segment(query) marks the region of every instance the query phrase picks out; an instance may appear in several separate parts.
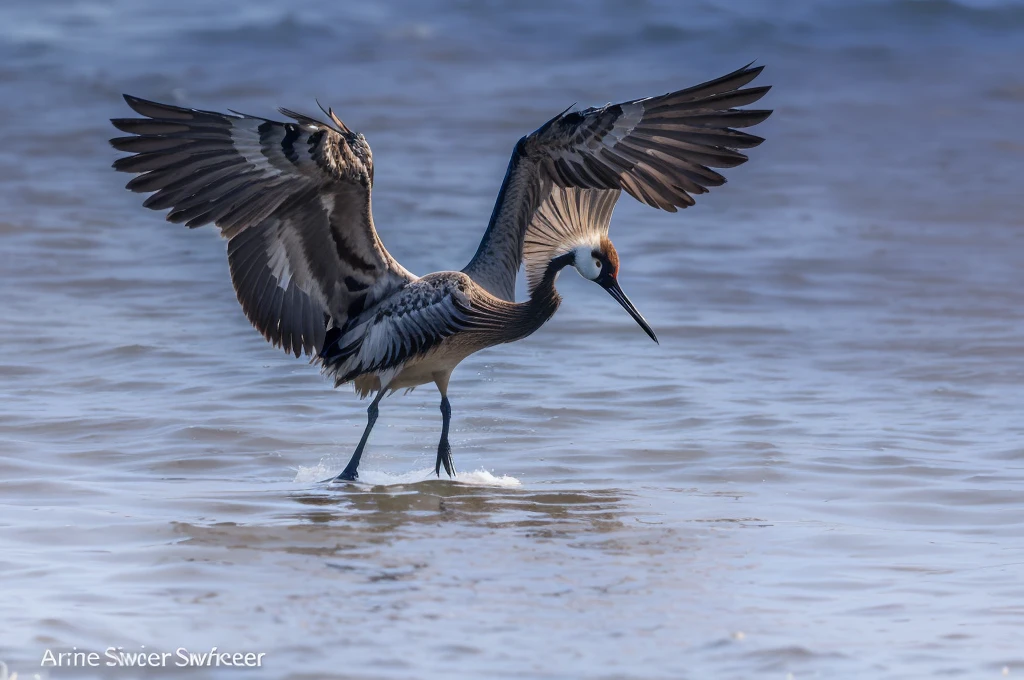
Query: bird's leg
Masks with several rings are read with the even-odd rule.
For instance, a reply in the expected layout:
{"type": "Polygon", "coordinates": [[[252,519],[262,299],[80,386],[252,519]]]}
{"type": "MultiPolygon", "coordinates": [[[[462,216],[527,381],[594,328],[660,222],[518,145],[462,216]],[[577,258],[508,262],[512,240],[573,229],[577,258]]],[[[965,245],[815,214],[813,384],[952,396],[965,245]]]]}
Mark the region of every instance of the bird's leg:
{"type": "Polygon", "coordinates": [[[441,438],[438,447],[437,457],[435,465],[435,474],[439,477],[441,465],[443,465],[449,477],[455,477],[455,470],[451,454],[451,447],[448,438],[451,415],[451,409],[449,399],[443,395],[440,407],[443,419],[441,438]]]}
{"type": "Polygon", "coordinates": [[[336,477],[334,481],[352,481],[356,480],[358,476],[357,471],[361,456],[368,439],[370,433],[378,416],[378,404],[383,397],[386,391],[386,386],[382,387],[369,406],[367,410],[368,419],[367,424],[360,441],[348,464],[341,474],[336,477]]]}
{"type": "Polygon", "coordinates": [[[435,383],[442,397],[440,408],[443,417],[441,438],[438,447],[437,457],[435,465],[435,474],[439,477],[442,464],[449,477],[454,477],[456,473],[451,455],[451,449],[448,439],[451,415],[451,408],[447,396],[447,389],[450,377],[451,371],[437,373],[433,375],[435,383]]]}

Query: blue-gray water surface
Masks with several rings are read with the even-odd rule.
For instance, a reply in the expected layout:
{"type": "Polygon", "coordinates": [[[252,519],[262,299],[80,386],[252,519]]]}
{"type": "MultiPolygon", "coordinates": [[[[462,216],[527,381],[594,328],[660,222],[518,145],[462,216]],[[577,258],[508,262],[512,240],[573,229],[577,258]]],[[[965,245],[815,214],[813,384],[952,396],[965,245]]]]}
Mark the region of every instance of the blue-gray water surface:
{"type": "Polygon", "coordinates": [[[1022,215],[1024,4],[930,0],[734,2],[349,2],[6,0],[0,7],[0,396],[0,660],[21,677],[372,678],[993,678],[1024,675],[1024,222],[1022,215]],[[654,345],[607,295],[569,271],[558,282],[566,302],[534,337],[470,357],[452,377],[456,482],[431,477],[441,415],[433,386],[385,399],[357,487],[329,488],[318,481],[342,468],[363,429],[366,405],[345,388],[333,390],[314,368],[271,347],[249,326],[231,290],[223,243],[212,228],[190,231],[146,210],[111,169],[110,117],[130,115],[121,92],[189,106],[273,116],[276,105],[314,112],[317,97],[368,138],[375,158],[374,212],[382,240],[415,274],[464,266],[477,246],[515,140],[573,102],[584,106],[661,93],[717,76],[756,58],[775,116],[755,130],[768,140],[695,207],[671,216],[621,199],[610,231],[622,259],[621,284],[660,335],[654,345]],[[39,668],[47,651],[141,650],[264,652],[261,669],[39,668]]]}

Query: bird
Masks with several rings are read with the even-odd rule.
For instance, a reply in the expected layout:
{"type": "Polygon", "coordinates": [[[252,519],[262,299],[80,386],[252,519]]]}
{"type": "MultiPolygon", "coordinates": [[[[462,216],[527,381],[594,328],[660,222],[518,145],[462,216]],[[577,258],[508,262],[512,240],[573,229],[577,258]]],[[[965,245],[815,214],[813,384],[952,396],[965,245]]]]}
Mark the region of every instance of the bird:
{"type": "Polygon", "coordinates": [[[433,473],[456,477],[449,440],[451,413],[448,389],[453,370],[471,353],[528,337],[550,319],[561,303],[554,281],[568,266],[609,293],[656,343],[655,332],[619,286],[620,256],[608,236],[613,209],[622,192],[651,207],[671,212],[694,205],[694,197],[727,181],[715,168],[736,167],[749,159],[740,150],[756,147],[765,140],[744,130],[767,119],[772,110],[743,108],[760,100],[771,86],[747,87],[765,68],[751,63],[724,76],[666,94],[573,111],[574,104],[516,142],[486,229],[473,257],[463,269],[415,276],[390,255],[376,232],[370,203],[374,174],[372,152],[364,136],[352,130],[328,107],[322,120],[280,107],[285,123],[237,112],[223,113],[181,107],[124,95],[125,103],[141,117],[110,119],[114,127],[127,135],[109,140],[115,150],[131,153],[114,161],[114,170],[136,174],[125,188],[148,195],[142,206],[166,213],[166,220],[193,228],[213,223],[225,240],[233,288],[248,320],[271,343],[298,358],[305,353],[335,385],[352,384],[360,398],[370,397],[366,426],[346,468],[331,481],[353,482],[384,395],[434,382],[439,392],[442,426],[433,473]],[[530,296],[524,301],[515,301],[515,282],[522,268],[530,296]]]}

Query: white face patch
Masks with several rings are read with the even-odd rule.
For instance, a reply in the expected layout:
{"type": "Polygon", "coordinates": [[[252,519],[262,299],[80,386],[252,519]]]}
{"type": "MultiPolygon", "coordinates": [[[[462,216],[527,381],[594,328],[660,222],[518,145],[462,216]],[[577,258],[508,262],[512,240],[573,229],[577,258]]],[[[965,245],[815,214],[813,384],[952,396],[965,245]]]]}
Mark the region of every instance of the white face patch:
{"type": "Polygon", "coordinates": [[[579,246],[574,250],[575,256],[575,261],[574,265],[580,275],[589,280],[594,281],[602,274],[602,262],[593,256],[593,248],[590,246],[579,246]]]}

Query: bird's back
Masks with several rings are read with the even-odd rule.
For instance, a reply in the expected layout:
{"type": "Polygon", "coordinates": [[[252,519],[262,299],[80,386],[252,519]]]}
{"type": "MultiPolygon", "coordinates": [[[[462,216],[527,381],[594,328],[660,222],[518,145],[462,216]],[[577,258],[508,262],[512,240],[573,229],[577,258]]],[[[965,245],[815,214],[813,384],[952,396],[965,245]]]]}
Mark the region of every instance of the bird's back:
{"type": "Polygon", "coordinates": [[[535,331],[554,313],[558,303],[557,296],[540,305],[540,300],[518,303],[502,300],[489,293],[463,272],[445,271],[427,275],[404,286],[372,308],[351,319],[342,327],[329,329],[320,358],[325,374],[333,378],[337,386],[352,381],[363,395],[390,384],[392,389],[415,386],[430,381],[433,373],[448,372],[469,355],[484,348],[519,339],[535,331]]]}

